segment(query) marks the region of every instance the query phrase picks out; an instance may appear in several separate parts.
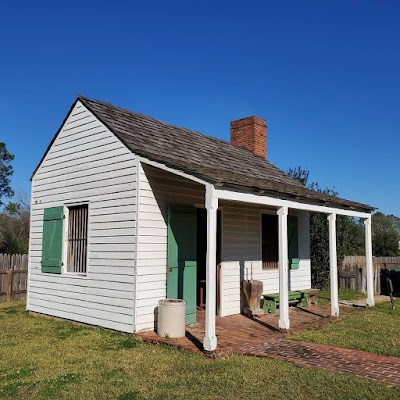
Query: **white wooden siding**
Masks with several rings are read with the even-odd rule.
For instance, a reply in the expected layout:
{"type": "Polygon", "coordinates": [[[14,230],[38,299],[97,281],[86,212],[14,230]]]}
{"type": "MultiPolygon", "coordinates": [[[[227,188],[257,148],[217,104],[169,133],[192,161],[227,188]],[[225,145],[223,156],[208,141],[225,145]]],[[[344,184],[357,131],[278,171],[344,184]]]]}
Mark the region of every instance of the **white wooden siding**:
{"type": "Polygon", "coordinates": [[[28,310],[122,331],[133,332],[134,288],[135,233],[136,221],[136,164],[135,156],[100,122],[79,101],[72,111],[34,177],[32,185],[32,204],[29,277],[29,297],[28,310]],[[45,274],[41,272],[41,252],[43,217],[43,210],[48,207],[58,206],[83,201],[89,202],[89,233],[87,274],[83,276],[71,274],[45,274]]]}
{"type": "MultiPolygon", "coordinates": [[[[264,293],[273,293],[279,291],[279,277],[278,270],[262,270],[261,234],[261,211],[259,207],[238,203],[223,203],[223,229],[221,275],[221,292],[220,296],[221,306],[220,312],[221,316],[225,316],[240,313],[240,282],[244,279],[250,279],[252,274],[253,278],[262,281],[264,293]]],[[[298,270],[289,270],[289,284],[290,290],[307,289],[311,287],[309,246],[309,232],[308,213],[303,211],[292,211],[291,215],[297,215],[299,219],[299,250],[300,266],[298,270]]]]}
{"type": "Polygon", "coordinates": [[[140,168],[140,174],[139,219],[137,265],[137,315],[137,331],[154,329],[156,322],[156,309],[158,305],[158,300],[166,297],[167,238],[167,228],[168,204],[193,205],[197,203],[204,204],[204,186],[192,182],[186,179],[158,169],[142,164],[140,168]]]}
{"type": "Polygon", "coordinates": [[[227,262],[223,261],[221,264],[220,277],[220,286],[219,299],[220,303],[219,314],[221,316],[225,316],[232,315],[240,313],[240,268],[236,262],[227,262]]]}

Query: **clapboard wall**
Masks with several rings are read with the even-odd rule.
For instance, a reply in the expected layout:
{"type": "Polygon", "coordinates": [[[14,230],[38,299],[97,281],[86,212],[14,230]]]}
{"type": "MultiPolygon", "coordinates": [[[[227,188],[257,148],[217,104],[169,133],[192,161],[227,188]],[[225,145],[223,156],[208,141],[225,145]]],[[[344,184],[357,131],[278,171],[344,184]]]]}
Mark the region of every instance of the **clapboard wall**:
{"type": "MultiPolygon", "coordinates": [[[[263,293],[273,293],[279,291],[279,270],[262,270],[261,225],[261,215],[263,211],[260,207],[241,203],[223,203],[223,228],[221,275],[221,289],[220,300],[221,304],[220,315],[225,316],[240,313],[240,282],[245,279],[251,279],[251,271],[253,279],[263,281],[263,293]]],[[[289,270],[289,290],[307,289],[311,287],[311,269],[309,247],[309,217],[308,212],[291,210],[289,214],[298,216],[299,236],[299,250],[300,266],[298,270],[289,270]]]]}
{"type": "Polygon", "coordinates": [[[78,101],[68,117],[38,170],[32,179],[32,206],[29,263],[28,310],[41,313],[128,332],[134,332],[134,267],[135,253],[137,162],[134,155],[100,122],[78,101]],[[73,204],[87,201],[89,205],[88,260],[87,274],[81,275],[70,273],[54,274],[41,272],[41,260],[43,217],[44,208],[73,204]]]}

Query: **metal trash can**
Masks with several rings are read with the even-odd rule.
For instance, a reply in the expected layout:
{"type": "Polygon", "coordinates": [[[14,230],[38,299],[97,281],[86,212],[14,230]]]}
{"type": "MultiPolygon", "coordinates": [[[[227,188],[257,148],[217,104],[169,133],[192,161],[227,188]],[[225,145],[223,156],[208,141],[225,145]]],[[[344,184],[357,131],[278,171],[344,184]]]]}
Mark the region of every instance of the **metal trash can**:
{"type": "Polygon", "coordinates": [[[162,337],[173,338],[185,337],[185,329],[186,307],[186,301],[181,299],[163,299],[159,300],[158,313],[158,317],[157,334],[162,337]]]}

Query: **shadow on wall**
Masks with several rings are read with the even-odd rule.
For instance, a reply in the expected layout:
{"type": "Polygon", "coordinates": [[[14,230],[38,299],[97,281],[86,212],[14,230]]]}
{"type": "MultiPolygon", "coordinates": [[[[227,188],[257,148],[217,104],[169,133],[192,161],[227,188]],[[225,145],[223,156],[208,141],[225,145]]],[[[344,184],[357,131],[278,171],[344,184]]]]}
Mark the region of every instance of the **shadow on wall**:
{"type": "Polygon", "coordinates": [[[168,223],[168,204],[194,206],[195,203],[200,204],[204,204],[205,200],[205,190],[204,186],[200,184],[166,171],[164,171],[148,165],[142,164],[142,167],[152,191],[155,199],[162,213],[165,223],[168,223]]]}
{"type": "Polygon", "coordinates": [[[159,306],[156,306],[154,309],[154,331],[157,332],[158,326],[158,312],[159,306]]]}

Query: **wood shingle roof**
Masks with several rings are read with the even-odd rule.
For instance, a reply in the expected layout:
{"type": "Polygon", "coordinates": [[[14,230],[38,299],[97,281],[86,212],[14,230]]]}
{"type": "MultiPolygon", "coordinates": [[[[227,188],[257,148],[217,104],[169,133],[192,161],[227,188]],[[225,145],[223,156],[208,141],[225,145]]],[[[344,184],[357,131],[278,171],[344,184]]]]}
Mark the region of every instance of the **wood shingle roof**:
{"type": "Polygon", "coordinates": [[[158,162],[175,169],[179,170],[213,184],[264,193],[276,197],[315,204],[324,205],[365,212],[371,212],[374,208],[367,205],[331,196],[308,189],[267,160],[255,155],[249,150],[235,146],[228,142],[187,129],[162,122],[145,115],[120,108],[104,102],[79,96],[78,100],[90,111],[134,153],[150,160],[158,162]]]}

